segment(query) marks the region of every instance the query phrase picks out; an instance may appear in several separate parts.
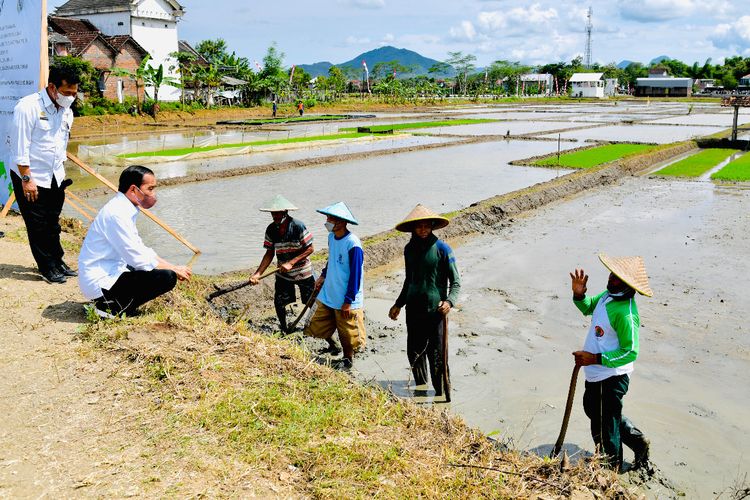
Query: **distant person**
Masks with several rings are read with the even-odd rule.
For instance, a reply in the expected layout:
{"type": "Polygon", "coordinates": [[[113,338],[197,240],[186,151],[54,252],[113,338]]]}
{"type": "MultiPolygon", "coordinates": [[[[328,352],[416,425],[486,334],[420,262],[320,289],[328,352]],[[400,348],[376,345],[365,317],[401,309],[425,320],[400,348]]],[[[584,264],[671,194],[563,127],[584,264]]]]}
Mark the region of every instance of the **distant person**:
{"type": "Polygon", "coordinates": [[[59,218],[65,199],[65,187],[73,182],[65,179],[64,162],[66,158],[66,150],[73,121],[72,105],[76,97],[81,77],[79,70],[52,65],[46,88],[20,99],[15,107],[7,139],[9,150],[8,164],[11,170],[11,180],[18,205],[26,227],[30,249],[43,279],[49,283],[65,283],[68,277],[78,276],[63,260],[64,252],[60,242],[61,228],[59,218]]]}
{"type": "Polygon", "coordinates": [[[99,316],[107,318],[124,313],[129,316],[135,315],[139,306],[173,289],[178,281],[190,280],[191,272],[188,267],[171,264],[157,255],[155,251],[145,245],[139,236],[135,221],[141,208],[149,209],[157,202],[156,191],[157,184],[154,173],[146,167],[134,165],[126,168],[119,177],[118,193],[101,209],[92,223],[85,238],[79,255],[80,289],[86,298],[94,301],[94,310],[99,316]]]}
{"type": "Polygon", "coordinates": [[[304,112],[304,103],[301,101],[299,101],[297,107],[298,113],[299,111],[299,116],[303,116],[304,112]]]}
{"type": "Polygon", "coordinates": [[[444,337],[447,333],[447,316],[456,303],[460,289],[460,277],[452,249],[432,232],[447,226],[449,221],[426,207],[418,204],[396,228],[399,231],[412,233],[411,239],[404,248],[405,278],[401,292],[388,314],[393,321],[398,318],[401,309],[406,305],[407,355],[416,385],[426,385],[428,377],[428,365],[435,396],[449,396],[449,375],[447,364],[446,343],[444,337]]]}
{"type": "Polygon", "coordinates": [[[341,364],[346,369],[353,367],[354,352],[364,347],[366,340],[363,307],[363,267],[364,255],[360,239],[348,230],[347,224],[359,224],[348,208],[342,201],[316,211],[327,216],[325,226],[329,232],[328,239],[328,262],[314,285],[319,292],[315,309],[308,325],[304,331],[305,335],[323,339],[328,342],[330,352],[335,353],[338,349],[332,338],[333,334],[338,331],[343,353],[341,364]]]}
{"type": "Polygon", "coordinates": [[[279,268],[275,281],[274,304],[282,333],[287,333],[286,306],[296,301],[295,286],[299,288],[301,301],[306,304],[314,292],[315,284],[312,265],[309,256],[314,252],[312,235],[301,221],[290,216],[289,211],[298,210],[291,202],[281,195],[277,195],[259,210],[266,212],[270,212],[273,222],[267,226],[263,246],[267,250],[259,266],[249,280],[250,284],[257,285],[260,277],[276,256],[279,268]]]}
{"type": "Polygon", "coordinates": [[[628,389],[630,378],[639,349],[639,333],[640,319],[634,296],[636,292],[649,297],[652,295],[642,257],[611,257],[600,253],[599,259],[610,272],[606,290],[593,297],[586,296],[588,276],[583,269],[576,269],[571,275],[574,305],[586,316],[592,315],[592,322],[582,350],[573,353],[576,365],[584,367],[586,383],[583,399],[584,410],[591,423],[591,434],[599,452],[604,455],[606,465],[619,472],[623,459],[622,444],[632,449],[635,455],[634,468],[648,467],[650,441],[622,413],[623,399],[628,389]]]}
{"type": "Polygon", "coordinates": [[[276,118],[277,114],[277,102],[275,98],[272,102],[272,117],[275,118],[276,118]]]}

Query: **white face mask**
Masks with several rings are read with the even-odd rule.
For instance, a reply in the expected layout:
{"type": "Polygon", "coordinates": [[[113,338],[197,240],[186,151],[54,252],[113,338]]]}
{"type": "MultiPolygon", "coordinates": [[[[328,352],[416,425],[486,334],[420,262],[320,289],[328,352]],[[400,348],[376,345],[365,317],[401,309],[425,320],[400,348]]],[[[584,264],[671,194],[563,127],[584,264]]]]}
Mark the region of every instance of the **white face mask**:
{"type": "Polygon", "coordinates": [[[58,93],[57,100],[56,98],[56,103],[63,108],[67,109],[71,107],[71,106],[75,100],[75,96],[69,96],[63,95],[58,93]]]}
{"type": "Polygon", "coordinates": [[[334,228],[334,223],[329,222],[325,222],[324,225],[328,232],[332,232],[334,228]]]}

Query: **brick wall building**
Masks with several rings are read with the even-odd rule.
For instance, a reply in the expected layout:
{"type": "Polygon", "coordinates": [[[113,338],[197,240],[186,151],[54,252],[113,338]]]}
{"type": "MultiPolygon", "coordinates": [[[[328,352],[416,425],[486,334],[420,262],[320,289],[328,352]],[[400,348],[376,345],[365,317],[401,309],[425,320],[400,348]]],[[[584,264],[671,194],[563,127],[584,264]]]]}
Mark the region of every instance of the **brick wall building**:
{"type": "MultiPolygon", "coordinates": [[[[127,77],[112,76],[112,69],[117,68],[134,72],[148,53],[133,38],[127,35],[105,36],[92,24],[85,19],[63,18],[49,15],[48,22],[50,33],[49,38],[52,52],[58,55],[65,55],[66,48],[68,54],[75,56],[90,62],[99,73],[99,90],[103,96],[109,99],[122,102],[125,97],[136,97],[136,82],[127,77]],[[68,46],[60,42],[61,37],[69,41],[68,46]]],[[[143,85],[140,81],[140,94],[139,98],[143,99],[143,85]]]]}

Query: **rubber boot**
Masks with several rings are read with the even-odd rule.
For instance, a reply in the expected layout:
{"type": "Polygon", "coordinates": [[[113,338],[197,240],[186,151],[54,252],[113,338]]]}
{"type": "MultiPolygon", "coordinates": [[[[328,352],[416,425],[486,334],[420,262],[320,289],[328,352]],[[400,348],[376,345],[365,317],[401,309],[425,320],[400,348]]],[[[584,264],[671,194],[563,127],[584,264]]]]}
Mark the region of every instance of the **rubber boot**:
{"type": "Polygon", "coordinates": [[[634,469],[647,468],[649,460],[650,441],[644,435],[629,419],[623,416],[620,427],[621,443],[628,447],[633,451],[635,456],[633,466],[634,469]]]}

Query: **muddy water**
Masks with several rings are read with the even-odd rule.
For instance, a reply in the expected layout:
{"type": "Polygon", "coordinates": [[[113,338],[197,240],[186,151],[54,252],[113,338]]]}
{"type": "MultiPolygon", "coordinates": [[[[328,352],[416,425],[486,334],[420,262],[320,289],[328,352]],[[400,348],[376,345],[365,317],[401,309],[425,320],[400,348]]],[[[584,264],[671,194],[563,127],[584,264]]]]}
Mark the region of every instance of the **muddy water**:
{"type": "Polygon", "coordinates": [[[568,122],[540,121],[522,121],[506,121],[444,127],[439,127],[428,129],[430,134],[439,135],[460,135],[471,136],[494,135],[514,135],[534,133],[544,133],[552,130],[567,129],[577,129],[568,133],[579,136],[582,132],[577,131],[594,126],[599,126],[599,124],[572,124],[568,122]]]}
{"type": "MultiPolygon", "coordinates": [[[[559,431],[572,363],[571,352],[581,347],[589,323],[571,303],[568,271],[583,266],[590,275],[589,292],[597,293],[604,288],[607,272],[595,256],[600,250],[617,255],[641,254],[645,259],[655,297],[637,297],[642,321],[639,356],[623,409],[650,438],[654,463],[690,498],[714,497],[750,471],[747,450],[750,446],[750,421],[746,418],[750,383],[750,309],[745,288],[750,269],[746,252],[750,242],[749,189],[716,186],[712,183],[630,178],[619,185],[595,190],[568,201],[555,203],[499,232],[482,236],[454,249],[462,275],[462,293],[457,309],[451,313],[451,370],[454,389],[451,410],[487,432],[497,431],[519,448],[548,453],[559,431]]],[[[403,325],[396,325],[384,316],[399,290],[403,276],[400,265],[367,282],[366,302],[371,352],[356,362],[361,375],[406,396],[415,394],[407,366],[403,325]]],[[[593,448],[581,402],[583,383],[581,379],[565,447],[574,452],[593,448]]],[[[670,493],[654,487],[649,496],[666,496],[670,493]]],[[[421,400],[431,401],[431,388],[427,393],[421,400]]]]}
{"type": "MultiPolygon", "coordinates": [[[[222,171],[237,168],[266,165],[303,159],[331,156],[369,151],[377,151],[395,148],[403,148],[420,145],[452,142],[456,139],[441,137],[417,136],[402,134],[379,138],[373,141],[341,143],[320,143],[314,146],[309,145],[296,149],[272,151],[259,151],[248,154],[199,159],[173,161],[148,165],[161,179],[201,173],[222,171]]],[[[84,172],[73,166],[67,170],[69,177],[74,180],[76,189],[86,189],[96,187],[100,184],[84,172]]],[[[122,168],[114,165],[98,165],[94,162],[97,172],[114,181],[118,178],[122,168]]]]}
{"type": "Polygon", "coordinates": [[[604,127],[592,128],[582,132],[576,131],[562,132],[562,139],[584,139],[625,142],[631,141],[664,144],[717,133],[720,129],[716,127],[702,126],[641,125],[613,125],[604,127]]]}
{"type": "MultiPolygon", "coordinates": [[[[311,229],[319,247],[325,246],[324,218],[313,210],[340,200],[346,201],[361,224],[354,230],[359,236],[366,236],[390,228],[417,203],[422,202],[440,212],[452,211],[497,194],[513,191],[564,174],[564,170],[517,167],[507,165],[512,159],[556,151],[557,144],[520,141],[502,142],[453,147],[442,150],[428,150],[324,166],[218,180],[161,188],[155,213],[202,250],[203,254],[196,264],[195,271],[212,273],[255,266],[263,254],[262,243],[264,230],[270,219],[269,215],[258,211],[263,201],[281,192],[300,207],[298,215],[311,229]]],[[[143,219],[140,226],[142,238],[168,260],[187,261],[187,251],[151,222],[143,219]]],[[[91,200],[99,207],[107,198],[91,200]]]]}

